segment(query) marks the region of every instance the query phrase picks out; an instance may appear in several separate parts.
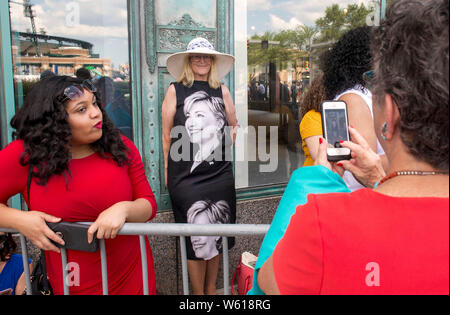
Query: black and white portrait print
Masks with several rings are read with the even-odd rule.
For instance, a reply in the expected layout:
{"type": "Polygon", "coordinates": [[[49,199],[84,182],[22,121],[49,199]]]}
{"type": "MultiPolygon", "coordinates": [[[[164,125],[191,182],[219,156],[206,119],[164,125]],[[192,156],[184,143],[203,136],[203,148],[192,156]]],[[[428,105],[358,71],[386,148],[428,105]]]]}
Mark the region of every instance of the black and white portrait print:
{"type": "MultiPolygon", "coordinates": [[[[187,222],[190,224],[229,224],[231,220],[231,210],[229,204],[225,201],[212,202],[208,200],[204,201],[199,201],[194,203],[187,212],[187,222]]],[[[216,236],[192,236],[190,237],[195,256],[200,259],[209,260],[219,255],[222,246],[221,239],[223,238],[216,236]]]]}
{"type": "Polygon", "coordinates": [[[185,99],[184,112],[186,119],[185,127],[189,136],[190,142],[198,146],[198,151],[194,153],[194,162],[191,169],[191,173],[204,161],[206,161],[216,149],[222,146],[225,124],[226,126],[225,106],[222,98],[209,96],[205,91],[200,91],[193,94],[185,99]]]}

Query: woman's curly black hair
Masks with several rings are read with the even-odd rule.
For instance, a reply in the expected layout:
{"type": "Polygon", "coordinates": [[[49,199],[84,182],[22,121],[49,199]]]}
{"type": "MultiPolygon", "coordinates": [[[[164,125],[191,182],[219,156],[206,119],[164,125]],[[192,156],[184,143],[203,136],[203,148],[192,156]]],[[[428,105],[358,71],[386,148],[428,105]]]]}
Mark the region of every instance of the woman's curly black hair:
{"type": "Polygon", "coordinates": [[[327,95],[327,99],[332,100],[338,95],[358,85],[364,86],[365,84],[363,77],[364,72],[371,71],[373,60],[370,48],[371,37],[371,28],[367,26],[352,29],[347,32],[335,43],[331,49],[322,54],[320,62],[320,66],[324,74],[323,83],[326,89],[327,95]]]}
{"type": "Polygon", "coordinates": [[[0,237],[5,239],[0,243],[0,262],[4,262],[9,260],[11,256],[15,251],[17,249],[17,245],[12,236],[12,234],[8,233],[9,234],[0,235],[0,237]]]}
{"type": "MultiPolygon", "coordinates": [[[[14,129],[13,138],[23,140],[26,152],[21,156],[21,165],[32,167],[33,172],[32,177],[38,179],[38,185],[46,185],[50,177],[54,175],[71,175],[69,169],[69,163],[71,159],[71,128],[68,122],[68,114],[66,110],[66,104],[61,102],[65,89],[71,86],[81,86],[82,80],[66,76],[55,76],[41,81],[34,85],[27,95],[23,105],[18,111],[11,121],[11,125],[14,129]]],[[[129,163],[128,149],[122,140],[120,132],[114,125],[100,105],[103,116],[103,134],[101,139],[91,145],[94,150],[103,158],[113,159],[119,167],[129,163]]],[[[102,105],[98,95],[94,92],[98,103],[102,105]]]]}
{"type": "Polygon", "coordinates": [[[448,172],[449,168],[449,0],[412,0],[398,1],[393,3],[389,8],[385,19],[378,28],[374,30],[372,48],[376,74],[371,85],[374,98],[374,106],[382,106],[386,94],[391,95],[400,113],[400,132],[402,140],[413,156],[429,164],[438,170],[448,172]]]}

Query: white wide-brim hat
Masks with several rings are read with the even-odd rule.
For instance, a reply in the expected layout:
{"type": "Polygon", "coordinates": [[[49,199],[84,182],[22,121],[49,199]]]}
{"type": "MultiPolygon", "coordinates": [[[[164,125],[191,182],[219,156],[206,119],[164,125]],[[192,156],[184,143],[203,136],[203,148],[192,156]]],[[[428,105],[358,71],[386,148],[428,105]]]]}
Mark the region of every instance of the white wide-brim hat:
{"type": "Polygon", "coordinates": [[[235,59],[232,55],[221,53],[215,50],[214,46],[207,40],[203,38],[194,38],[188,45],[186,51],[173,54],[167,58],[167,68],[169,72],[175,79],[179,79],[183,72],[186,55],[210,55],[215,57],[216,63],[218,79],[220,80],[226,76],[230,72],[234,65],[235,59]]]}

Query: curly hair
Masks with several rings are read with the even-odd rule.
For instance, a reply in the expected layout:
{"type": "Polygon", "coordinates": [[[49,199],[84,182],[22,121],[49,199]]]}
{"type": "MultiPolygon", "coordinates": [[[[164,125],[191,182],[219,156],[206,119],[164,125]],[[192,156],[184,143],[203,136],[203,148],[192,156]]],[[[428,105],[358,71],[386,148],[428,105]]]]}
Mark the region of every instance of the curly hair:
{"type": "Polygon", "coordinates": [[[324,74],[323,83],[326,89],[327,99],[331,100],[341,93],[358,85],[364,86],[363,73],[371,70],[373,59],[370,49],[371,35],[371,28],[367,26],[352,29],[347,32],[334,44],[332,48],[321,55],[320,66],[324,74]]]}
{"type": "Polygon", "coordinates": [[[306,93],[305,93],[301,103],[301,118],[305,115],[311,110],[315,110],[316,112],[320,112],[320,106],[326,99],[326,90],[323,84],[323,73],[320,73],[311,83],[306,93]]]}
{"type": "Polygon", "coordinates": [[[372,48],[376,73],[372,83],[373,87],[374,100],[377,105],[384,104],[384,95],[391,95],[400,113],[400,131],[402,140],[412,155],[441,171],[449,171],[449,4],[448,0],[400,0],[393,3],[388,10],[385,21],[373,33],[373,41],[372,48]]]}
{"type": "Polygon", "coordinates": [[[5,240],[4,242],[0,244],[0,261],[3,262],[8,261],[10,258],[12,253],[17,249],[17,245],[12,236],[13,235],[9,233],[4,235],[5,240]]]}
{"type": "MultiPolygon", "coordinates": [[[[71,128],[68,122],[68,114],[66,110],[66,104],[60,101],[66,88],[75,85],[79,86],[84,82],[79,79],[66,76],[56,76],[36,83],[27,95],[23,105],[18,111],[11,121],[11,125],[15,130],[13,134],[13,139],[24,140],[25,151],[21,157],[20,162],[22,166],[30,166],[32,170],[32,176],[37,179],[39,185],[45,186],[52,175],[71,175],[69,169],[69,163],[71,159],[71,143],[72,135],[71,128]]],[[[119,167],[129,163],[128,149],[121,139],[120,132],[113,124],[101,106],[99,107],[103,115],[103,134],[101,139],[91,145],[94,150],[103,158],[113,159],[119,167]]],[[[103,104],[98,95],[94,93],[98,103],[103,104]]]]}

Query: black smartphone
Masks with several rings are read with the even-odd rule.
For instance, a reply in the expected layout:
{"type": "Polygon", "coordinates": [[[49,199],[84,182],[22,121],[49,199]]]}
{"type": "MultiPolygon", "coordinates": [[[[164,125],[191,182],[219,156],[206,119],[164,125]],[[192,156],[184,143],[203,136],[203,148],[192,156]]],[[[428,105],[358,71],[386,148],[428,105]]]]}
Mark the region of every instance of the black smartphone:
{"type": "Polygon", "coordinates": [[[343,101],[325,101],[321,106],[321,110],[323,134],[328,143],[327,154],[328,161],[334,162],[351,159],[351,153],[350,149],[341,146],[341,141],[349,141],[348,121],[347,104],[343,101]]]}
{"type": "Polygon", "coordinates": [[[61,223],[46,223],[52,231],[53,231],[63,239],[65,243],[65,246],[60,246],[62,245],[53,242],[57,247],[72,250],[87,252],[96,252],[99,246],[98,241],[95,234],[92,242],[88,244],[88,232],[89,226],[79,223],[59,222],[61,223]]]}

